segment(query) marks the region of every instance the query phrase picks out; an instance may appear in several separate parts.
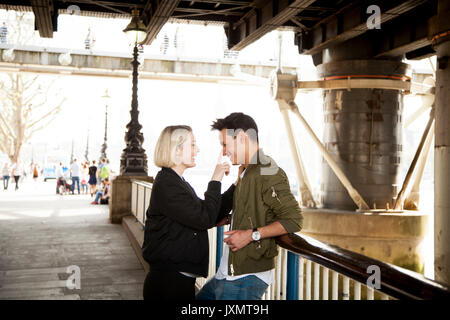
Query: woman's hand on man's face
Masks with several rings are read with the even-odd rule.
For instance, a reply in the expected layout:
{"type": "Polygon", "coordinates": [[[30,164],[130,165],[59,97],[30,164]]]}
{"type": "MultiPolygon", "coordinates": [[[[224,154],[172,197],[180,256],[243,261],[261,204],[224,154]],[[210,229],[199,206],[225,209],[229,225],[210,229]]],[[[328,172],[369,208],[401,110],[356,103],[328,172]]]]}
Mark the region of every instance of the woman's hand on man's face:
{"type": "Polygon", "coordinates": [[[224,174],[228,174],[230,170],[230,165],[227,163],[218,163],[216,166],[215,170],[211,179],[211,180],[220,181],[218,182],[222,181],[224,174]]]}

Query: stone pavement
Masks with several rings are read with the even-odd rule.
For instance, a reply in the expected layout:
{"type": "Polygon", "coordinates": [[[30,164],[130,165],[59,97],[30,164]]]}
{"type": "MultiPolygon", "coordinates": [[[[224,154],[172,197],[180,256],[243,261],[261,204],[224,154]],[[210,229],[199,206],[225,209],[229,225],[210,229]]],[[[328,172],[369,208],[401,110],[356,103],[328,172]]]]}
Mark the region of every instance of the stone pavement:
{"type": "Polygon", "coordinates": [[[55,194],[55,179],[44,182],[25,181],[19,184],[19,190],[14,192],[14,184],[10,184],[9,190],[5,191],[0,183],[0,299],[142,299],[142,288],[145,277],[145,273],[122,226],[109,223],[108,205],[91,205],[91,195],[67,195],[61,196],[55,194]],[[77,282],[66,280],[76,278],[76,272],[68,270],[68,266],[78,266],[80,271],[80,289],[70,289],[71,285],[77,282]]]}

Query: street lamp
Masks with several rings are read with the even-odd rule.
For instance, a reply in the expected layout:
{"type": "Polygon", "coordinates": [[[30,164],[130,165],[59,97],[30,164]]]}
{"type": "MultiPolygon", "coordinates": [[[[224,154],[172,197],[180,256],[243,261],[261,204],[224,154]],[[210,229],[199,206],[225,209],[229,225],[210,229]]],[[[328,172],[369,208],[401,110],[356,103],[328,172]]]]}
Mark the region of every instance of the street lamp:
{"type": "Polygon", "coordinates": [[[101,158],[99,164],[101,161],[101,159],[106,159],[107,157],[106,153],[107,145],[107,128],[108,110],[108,102],[110,97],[108,94],[108,88],[107,90],[106,88],[105,93],[101,98],[105,100],[105,125],[104,142],[101,148],[101,158]]]}
{"type": "Polygon", "coordinates": [[[89,131],[90,129],[88,124],[87,134],[87,138],[86,145],[85,154],[84,154],[86,162],[87,161],[89,161],[89,131]]]}
{"type": "Polygon", "coordinates": [[[70,164],[74,163],[73,162],[74,156],[74,139],[72,138],[71,154],[70,160],[70,164]]]}
{"type": "Polygon", "coordinates": [[[138,59],[138,44],[145,40],[147,34],[145,26],[139,17],[139,11],[133,8],[131,21],[125,29],[123,30],[132,44],[134,45],[132,65],[133,69],[132,78],[132,87],[131,120],[126,127],[128,129],[125,135],[125,139],[126,147],[123,151],[121,156],[120,171],[120,175],[129,176],[147,176],[147,157],[142,146],[144,139],[143,135],[140,131],[142,127],[139,123],[138,118],[138,102],[137,95],[138,73],[138,68],[139,64],[138,59]]]}

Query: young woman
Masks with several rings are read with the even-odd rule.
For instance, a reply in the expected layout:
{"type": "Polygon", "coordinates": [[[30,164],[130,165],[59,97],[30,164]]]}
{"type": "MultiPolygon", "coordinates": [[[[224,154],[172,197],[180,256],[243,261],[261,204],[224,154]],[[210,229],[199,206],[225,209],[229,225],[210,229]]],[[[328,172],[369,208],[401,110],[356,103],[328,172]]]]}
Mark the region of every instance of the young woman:
{"type": "Polygon", "coordinates": [[[88,161],[87,161],[82,164],[81,173],[81,183],[82,193],[84,194],[88,194],[88,189],[89,171],[89,165],[88,161]]]}
{"type": "Polygon", "coordinates": [[[10,170],[7,162],[6,161],[2,170],[3,180],[3,184],[4,190],[6,190],[8,189],[8,185],[10,177],[10,170]]]}
{"type": "Polygon", "coordinates": [[[89,177],[89,181],[88,181],[91,197],[93,197],[97,190],[97,168],[95,164],[96,163],[94,159],[92,162],[92,166],[89,167],[89,172],[88,170],[89,177]]]}
{"type": "Polygon", "coordinates": [[[24,174],[24,169],[22,163],[18,162],[14,164],[12,168],[12,176],[14,176],[15,184],[15,190],[17,191],[19,188],[18,184],[22,175],[24,174]]]}
{"type": "Polygon", "coordinates": [[[162,132],[155,147],[154,158],[155,165],[161,168],[154,180],[149,208],[146,213],[145,232],[142,250],[143,256],[150,266],[150,270],[144,282],[144,299],[153,300],[195,300],[195,283],[196,277],[206,277],[208,272],[209,252],[208,229],[214,226],[226,216],[231,211],[234,184],[221,196],[221,181],[225,173],[229,172],[229,163],[217,164],[205,194],[204,200],[197,197],[194,190],[183,177],[185,170],[196,166],[195,157],[199,151],[192,130],[189,126],[168,126],[162,132]]]}

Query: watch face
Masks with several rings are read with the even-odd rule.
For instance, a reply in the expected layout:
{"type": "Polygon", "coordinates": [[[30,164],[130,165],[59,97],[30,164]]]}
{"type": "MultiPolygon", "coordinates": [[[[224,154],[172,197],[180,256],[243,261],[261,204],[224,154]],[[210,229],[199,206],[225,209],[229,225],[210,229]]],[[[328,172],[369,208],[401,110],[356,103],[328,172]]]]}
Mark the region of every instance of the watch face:
{"type": "Polygon", "coordinates": [[[261,236],[259,232],[257,231],[256,231],[252,233],[252,238],[255,242],[256,241],[260,240],[261,236]]]}

